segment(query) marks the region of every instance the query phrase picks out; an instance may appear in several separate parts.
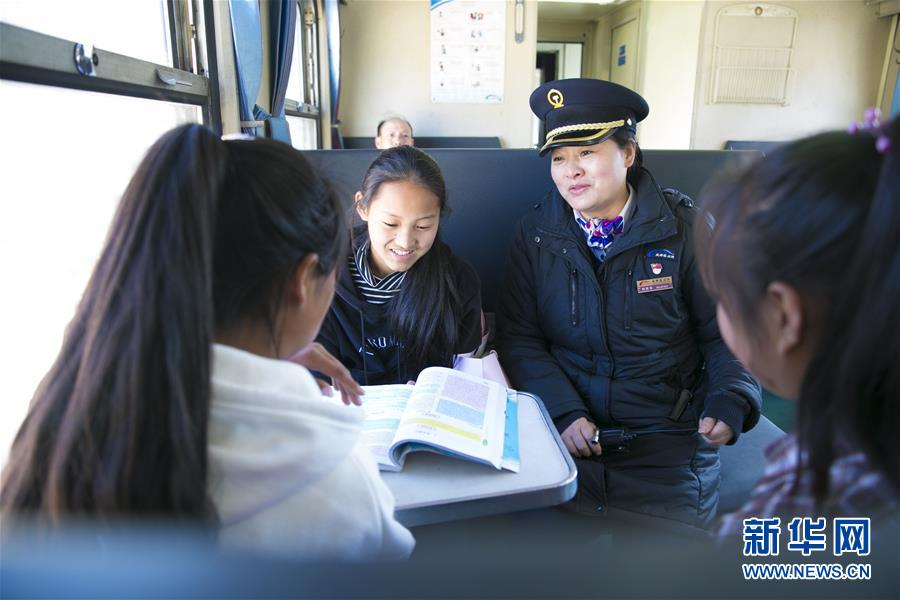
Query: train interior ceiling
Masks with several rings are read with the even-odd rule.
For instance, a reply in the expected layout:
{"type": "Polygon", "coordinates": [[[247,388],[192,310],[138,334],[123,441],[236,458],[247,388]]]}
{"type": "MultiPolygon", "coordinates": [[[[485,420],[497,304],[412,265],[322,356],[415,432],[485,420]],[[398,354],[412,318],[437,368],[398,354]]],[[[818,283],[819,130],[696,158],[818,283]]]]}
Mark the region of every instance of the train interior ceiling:
{"type": "Polygon", "coordinates": [[[145,149],[164,131],[181,122],[200,121],[225,134],[254,133],[282,139],[305,151],[370,143],[379,120],[399,114],[413,124],[415,137],[439,146],[457,143],[534,149],[540,132],[526,100],[540,81],[579,76],[614,80],[635,89],[648,100],[652,111],[637,133],[644,149],[716,150],[747,142],[765,145],[828,128],[844,128],[869,106],[880,106],[886,114],[896,112],[898,101],[898,0],[753,3],[727,1],[597,0],[516,0],[483,2],[470,34],[495,43],[469,45],[467,70],[478,70],[493,93],[479,96],[450,79],[444,87],[441,38],[447,34],[434,17],[453,2],[376,0],[304,0],[276,2],[193,0],[90,1],[80,3],[6,0],[0,3],[0,104],[7,119],[0,157],[4,195],[0,261],[6,290],[2,318],[5,396],[0,427],[3,462],[35,388],[52,362],[94,263],[120,195],[145,149]]]}

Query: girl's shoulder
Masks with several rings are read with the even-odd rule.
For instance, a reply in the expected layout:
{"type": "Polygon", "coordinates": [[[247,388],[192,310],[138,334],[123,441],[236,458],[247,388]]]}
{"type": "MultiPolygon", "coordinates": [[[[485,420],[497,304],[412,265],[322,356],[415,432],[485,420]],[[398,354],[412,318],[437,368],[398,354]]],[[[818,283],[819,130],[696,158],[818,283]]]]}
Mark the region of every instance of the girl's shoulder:
{"type": "Polygon", "coordinates": [[[215,343],[211,347],[212,367],[210,379],[212,394],[211,406],[214,412],[221,416],[233,413],[243,417],[255,414],[254,422],[258,424],[271,420],[283,424],[285,419],[295,419],[301,421],[308,416],[314,416],[321,421],[331,421],[332,426],[342,428],[348,427],[351,433],[358,428],[361,416],[345,409],[343,405],[323,396],[312,374],[307,368],[288,360],[263,357],[231,346],[215,343]]]}

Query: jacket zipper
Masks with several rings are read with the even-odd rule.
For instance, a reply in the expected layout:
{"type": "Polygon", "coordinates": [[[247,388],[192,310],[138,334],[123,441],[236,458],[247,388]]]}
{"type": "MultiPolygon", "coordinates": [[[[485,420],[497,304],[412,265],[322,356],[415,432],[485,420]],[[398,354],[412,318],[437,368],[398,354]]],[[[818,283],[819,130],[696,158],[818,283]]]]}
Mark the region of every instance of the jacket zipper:
{"type": "Polygon", "coordinates": [[[624,321],[625,329],[630,331],[632,327],[631,312],[632,314],[631,305],[631,296],[633,281],[633,269],[629,268],[626,272],[624,307],[624,321]]]}
{"type": "Polygon", "coordinates": [[[611,414],[612,390],[612,382],[615,376],[615,360],[610,348],[608,337],[608,323],[606,311],[605,283],[606,281],[606,262],[603,263],[597,278],[600,289],[599,298],[599,309],[600,309],[604,335],[603,338],[604,344],[610,364],[610,373],[607,382],[607,396],[605,404],[605,420],[608,424],[613,422],[611,414]]]}
{"type": "Polygon", "coordinates": [[[570,272],[570,297],[571,319],[571,326],[577,326],[577,270],[573,267],[570,272]]]}

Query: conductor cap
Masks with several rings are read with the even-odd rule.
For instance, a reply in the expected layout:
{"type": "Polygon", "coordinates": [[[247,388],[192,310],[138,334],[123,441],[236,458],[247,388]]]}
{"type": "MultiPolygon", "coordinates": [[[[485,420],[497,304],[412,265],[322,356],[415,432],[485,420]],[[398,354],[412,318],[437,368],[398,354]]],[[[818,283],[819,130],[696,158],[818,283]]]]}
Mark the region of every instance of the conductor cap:
{"type": "Polygon", "coordinates": [[[597,144],[608,138],[619,128],[625,128],[634,133],[638,122],[646,118],[649,112],[649,105],[639,94],[621,85],[604,80],[578,78],[546,82],[531,93],[530,104],[532,112],[544,122],[546,133],[544,142],[539,151],[540,156],[554,148],[562,146],[580,146],[597,144]]]}

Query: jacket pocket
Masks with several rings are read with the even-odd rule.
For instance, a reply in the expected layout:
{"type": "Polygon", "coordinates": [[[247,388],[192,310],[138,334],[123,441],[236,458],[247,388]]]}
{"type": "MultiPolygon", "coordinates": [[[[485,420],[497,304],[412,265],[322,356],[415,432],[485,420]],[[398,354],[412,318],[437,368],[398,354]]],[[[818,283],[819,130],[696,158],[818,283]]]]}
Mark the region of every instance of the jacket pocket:
{"type": "Polygon", "coordinates": [[[629,335],[636,337],[662,340],[671,338],[675,331],[685,323],[687,316],[682,309],[680,300],[681,292],[681,281],[678,273],[673,270],[669,276],[664,272],[660,275],[652,273],[638,264],[633,264],[624,272],[625,284],[623,315],[623,327],[629,335]],[[666,279],[668,286],[642,293],[638,292],[638,282],[647,279],[659,278],[666,279]]]}

